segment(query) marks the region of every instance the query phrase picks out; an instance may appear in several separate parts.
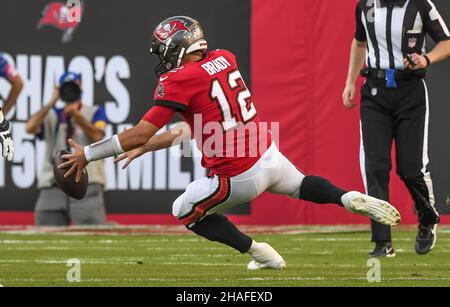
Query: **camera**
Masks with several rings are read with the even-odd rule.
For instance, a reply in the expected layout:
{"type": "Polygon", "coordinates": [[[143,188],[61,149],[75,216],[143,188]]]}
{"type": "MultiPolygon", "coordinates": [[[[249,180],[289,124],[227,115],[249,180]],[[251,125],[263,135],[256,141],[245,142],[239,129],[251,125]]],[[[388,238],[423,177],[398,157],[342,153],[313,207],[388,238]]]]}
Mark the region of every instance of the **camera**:
{"type": "Polygon", "coordinates": [[[72,103],[76,102],[80,100],[82,92],[80,86],[75,82],[73,81],[69,81],[64,83],[60,86],[59,92],[61,100],[66,103],[72,103]]]}

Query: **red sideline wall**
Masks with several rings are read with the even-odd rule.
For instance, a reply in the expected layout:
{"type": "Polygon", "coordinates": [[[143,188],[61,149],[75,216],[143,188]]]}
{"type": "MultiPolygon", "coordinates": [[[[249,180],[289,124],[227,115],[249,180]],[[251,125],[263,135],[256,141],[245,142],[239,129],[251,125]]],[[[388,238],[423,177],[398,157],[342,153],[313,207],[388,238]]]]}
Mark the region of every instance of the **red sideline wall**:
{"type": "MultiPolygon", "coordinates": [[[[354,7],[356,1],[302,0],[252,0],[252,89],[257,108],[264,121],[279,121],[281,125],[280,147],[283,152],[302,172],[326,177],[344,188],[364,191],[359,166],[359,109],[348,111],[343,108],[340,97],[346,77],[350,43],[354,32],[354,7]]],[[[264,194],[253,203],[251,216],[231,216],[232,220],[241,224],[350,224],[368,223],[368,219],[350,214],[341,208],[331,205],[314,205],[274,195],[264,194]]],[[[405,188],[397,176],[393,172],[391,186],[391,200],[402,213],[404,224],[416,223],[412,202],[405,188]]],[[[125,224],[178,224],[171,215],[111,215],[110,219],[125,224]]],[[[29,213],[12,214],[4,211],[0,216],[0,224],[33,224],[33,216],[29,213]]],[[[443,222],[450,223],[450,217],[444,217],[443,222]]]]}
{"type": "MultiPolygon", "coordinates": [[[[253,95],[262,118],[267,120],[280,121],[281,125],[280,147],[283,153],[303,172],[326,177],[338,185],[348,189],[364,190],[359,167],[359,109],[349,111],[343,108],[340,98],[346,78],[350,44],[353,38],[355,23],[354,11],[356,1],[303,0],[279,1],[253,0],[252,15],[252,73],[253,95]]],[[[368,223],[366,218],[353,215],[335,206],[307,204],[273,195],[265,194],[254,203],[252,218],[238,218],[234,220],[244,223],[321,224],[368,223]]],[[[403,184],[393,172],[391,178],[391,201],[401,212],[404,224],[416,223],[416,218],[413,213],[413,203],[403,184]]],[[[443,220],[450,222],[448,217],[443,220]]]]}

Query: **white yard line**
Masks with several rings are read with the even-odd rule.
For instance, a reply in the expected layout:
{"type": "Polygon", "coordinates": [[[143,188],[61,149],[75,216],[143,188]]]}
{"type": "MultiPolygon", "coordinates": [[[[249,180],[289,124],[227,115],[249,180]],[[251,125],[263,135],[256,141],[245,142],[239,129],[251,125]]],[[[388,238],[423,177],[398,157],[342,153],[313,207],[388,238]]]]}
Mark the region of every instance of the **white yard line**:
{"type": "MultiPolygon", "coordinates": [[[[116,283],[129,282],[133,283],[144,282],[201,282],[206,284],[213,282],[224,282],[247,281],[261,282],[262,281],[315,281],[322,282],[345,281],[366,281],[366,277],[359,277],[351,278],[345,277],[339,278],[327,278],[322,276],[320,277],[261,277],[239,278],[221,278],[203,279],[185,278],[127,278],[123,279],[117,278],[118,279],[106,278],[94,278],[82,279],[80,285],[84,283],[102,283],[109,282],[116,283]]],[[[408,277],[401,277],[397,278],[382,278],[380,283],[376,283],[381,286],[384,281],[420,281],[424,282],[441,281],[450,281],[450,277],[438,278],[408,277]]],[[[0,279],[0,282],[4,283],[15,282],[31,283],[42,282],[59,282],[70,285],[65,279],[43,279],[21,278],[15,278],[11,279],[0,279]]],[[[367,282],[368,285],[372,284],[367,282]]]]}
{"type": "MultiPolygon", "coordinates": [[[[65,228],[57,227],[42,228],[30,226],[0,226],[0,233],[7,234],[32,235],[40,235],[44,234],[74,236],[83,235],[110,236],[114,236],[127,235],[132,236],[155,235],[180,235],[191,234],[183,226],[177,225],[146,225],[142,226],[110,225],[105,226],[93,227],[92,226],[82,227],[73,226],[65,228]]],[[[296,225],[286,226],[244,226],[240,229],[248,233],[263,235],[268,234],[288,234],[292,235],[299,234],[329,233],[370,232],[369,225],[345,225],[325,226],[321,225],[311,226],[300,226],[296,225]]],[[[415,229],[414,225],[397,227],[397,231],[405,231],[415,229]]],[[[439,227],[441,233],[450,233],[450,229],[446,224],[439,227]]]]}

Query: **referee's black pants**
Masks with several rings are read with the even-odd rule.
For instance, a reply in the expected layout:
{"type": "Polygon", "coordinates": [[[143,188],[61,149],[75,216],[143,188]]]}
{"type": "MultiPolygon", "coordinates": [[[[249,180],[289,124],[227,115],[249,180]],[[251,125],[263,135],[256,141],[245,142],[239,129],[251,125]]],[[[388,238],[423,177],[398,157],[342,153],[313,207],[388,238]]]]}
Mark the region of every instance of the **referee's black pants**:
{"type": "MultiPolygon", "coordinates": [[[[428,94],[425,81],[421,79],[416,79],[409,81],[397,82],[398,87],[393,89],[386,87],[386,81],[377,79],[367,79],[362,89],[361,114],[361,131],[362,135],[361,152],[361,169],[367,193],[374,197],[389,201],[389,175],[391,168],[391,150],[393,141],[395,140],[396,148],[397,173],[406,185],[414,201],[416,210],[418,214],[419,223],[429,225],[437,223],[436,214],[430,214],[430,209],[437,214],[434,208],[434,198],[431,178],[428,166],[428,120],[429,116],[428,105],[428,94]]],[[[372,221],[372,242],[391,242],[391,237],[390,227],[372,221]]]]}

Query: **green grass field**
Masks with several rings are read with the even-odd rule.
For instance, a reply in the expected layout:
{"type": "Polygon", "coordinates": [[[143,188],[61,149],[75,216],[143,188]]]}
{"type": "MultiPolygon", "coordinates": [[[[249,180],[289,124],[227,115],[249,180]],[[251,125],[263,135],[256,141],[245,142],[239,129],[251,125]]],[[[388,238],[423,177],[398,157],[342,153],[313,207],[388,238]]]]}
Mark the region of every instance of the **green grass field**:
{"type": "Polygon", "coordinates": [[[367,268],[367,252],[373,247],[369,242],[369,231],[339,231],[328,228],[326,233],[315,232],[323,229],[302,227],[296,234],[258,234],[254,236],[257,240],[268,242],[282,254],[287,262],[288,268],[283,271],[269,271],[247,272],[246,268],[249,258],[221,245],[209,242],[193,235],[177,234],[168,235],[152,234],[127,234],[109,233],[97,234],[77,232],[44,234],[38,233],[0,232],[0,283],[6,287],[13,286],[450,286],[450,228],[440,228],[438,236],[438,244],[433,252],[425,256],[419,256],[414,253],[415,229],[396,229],[394,237],[397,257],[393,259],[381,259],[381,283],[370,283],[366,280],[367,268]],[[69,258],[78,258],[81,262],[81,283],[68,283],[65,276],[70,268],[65,265],[69,258]]]}

